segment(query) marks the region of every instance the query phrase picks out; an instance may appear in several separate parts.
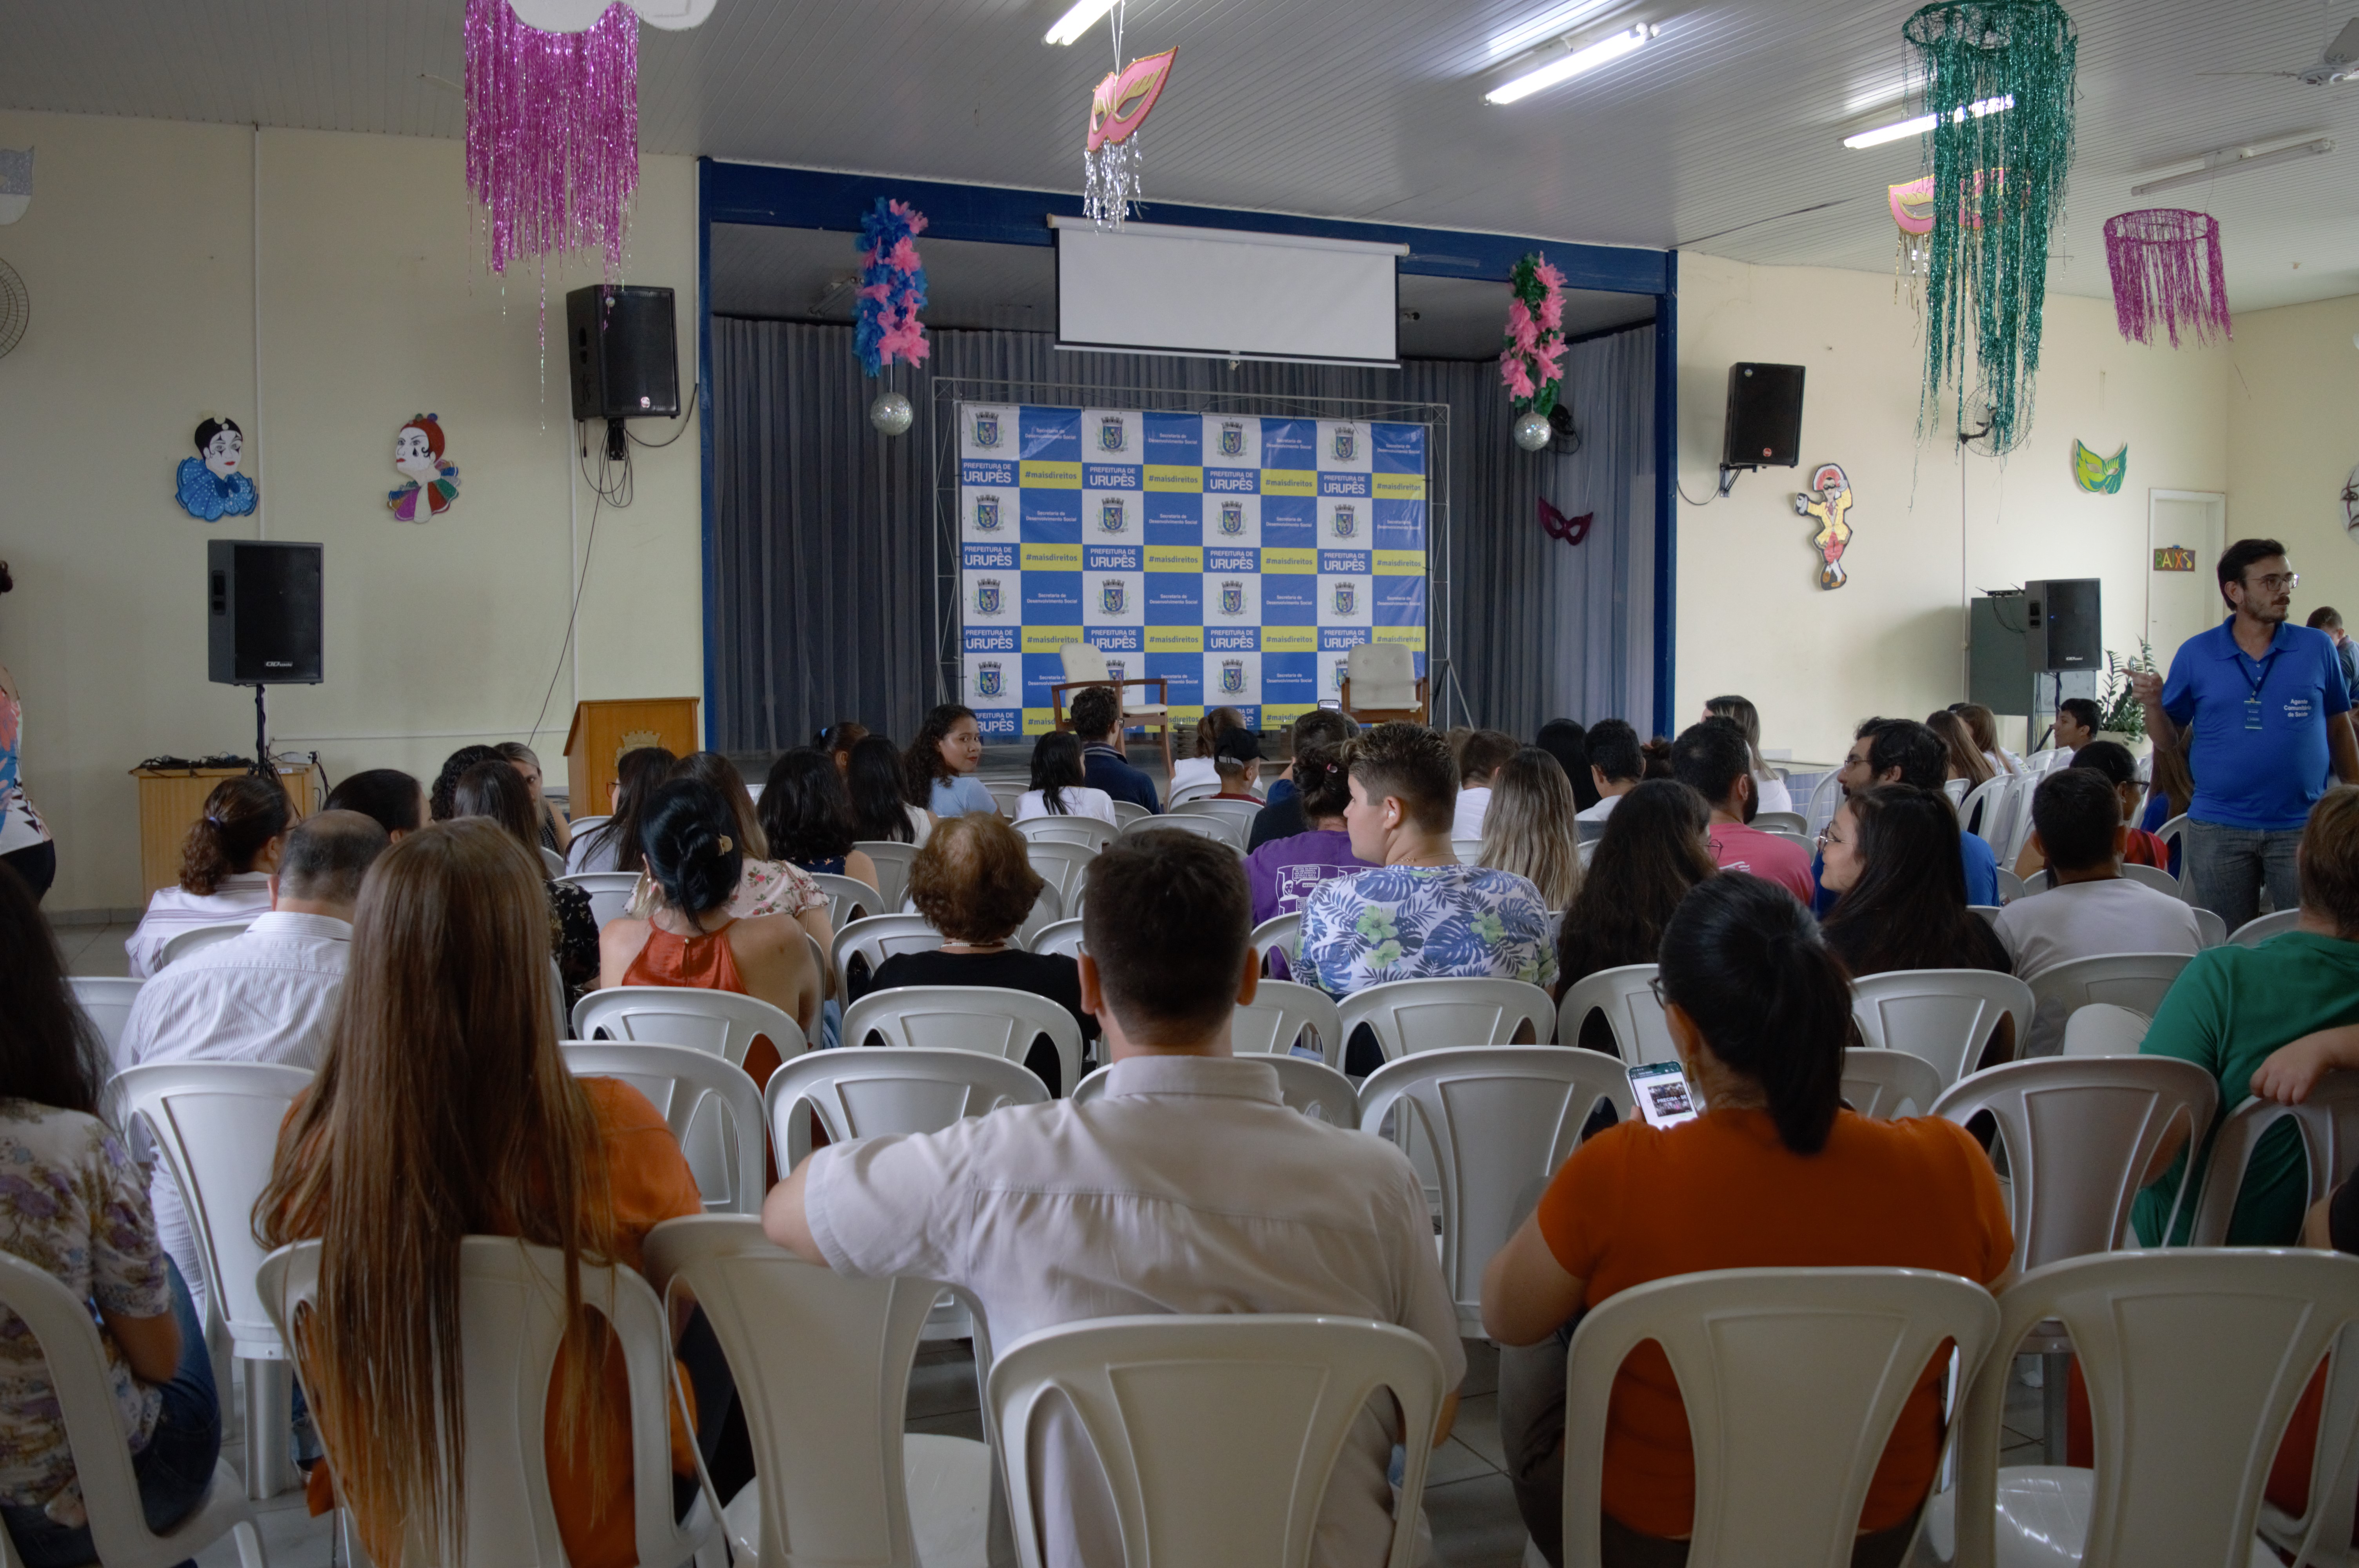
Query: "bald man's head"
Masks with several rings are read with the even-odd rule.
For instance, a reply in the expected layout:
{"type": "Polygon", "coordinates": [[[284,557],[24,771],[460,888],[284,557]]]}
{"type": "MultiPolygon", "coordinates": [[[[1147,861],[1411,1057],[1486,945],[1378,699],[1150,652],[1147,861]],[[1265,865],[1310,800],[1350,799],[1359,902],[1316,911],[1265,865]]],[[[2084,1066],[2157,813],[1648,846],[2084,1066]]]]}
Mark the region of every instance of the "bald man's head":
{"type": "Polygon", "coordinates": [[[349,921],[366,871],[390,842],[386,829],[372,817],[349,809],[320,812],[297,826],[289,835],[276,877],[276,907],[304,913],[322,914],[349,921]]]}

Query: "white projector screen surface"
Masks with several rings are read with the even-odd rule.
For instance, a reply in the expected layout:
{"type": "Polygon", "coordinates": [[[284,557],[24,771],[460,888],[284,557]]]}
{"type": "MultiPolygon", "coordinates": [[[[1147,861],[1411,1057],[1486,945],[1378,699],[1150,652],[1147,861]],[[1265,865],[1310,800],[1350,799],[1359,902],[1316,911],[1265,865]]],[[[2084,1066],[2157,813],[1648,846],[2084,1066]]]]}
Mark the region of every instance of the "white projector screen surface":
{"type": "Polygon", "coordinates": [[[1397,362],[1397,264],[1408,246],[1136,223],[1109,232],[1082,221],[1051,218],[1058,236],[1059,349],[1395,366],[1397,362]]]}

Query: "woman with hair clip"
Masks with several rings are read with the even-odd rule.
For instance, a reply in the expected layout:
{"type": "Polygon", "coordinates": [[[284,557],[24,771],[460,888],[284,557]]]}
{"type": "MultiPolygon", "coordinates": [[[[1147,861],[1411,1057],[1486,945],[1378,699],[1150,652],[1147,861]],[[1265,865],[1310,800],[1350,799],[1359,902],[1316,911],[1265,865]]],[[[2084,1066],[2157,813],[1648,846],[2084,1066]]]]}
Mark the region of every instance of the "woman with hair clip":
{"type": "Polygon", "coordinates": [[[871,734],[853,746],[845,775],[854,841],[905,842],[922,847],[933,829],[937,820],[932,811],[907,800],[901,753],[888,738],[871,734]]]}
{"type": "MultiPolygon", "coordinates": [[[[1578,980],[1603,969],[1655,961],[1664,926],[1689,890],[1719,873],[1708,839],[1710,810],[1700,793],[1675,781],[1644,781],[1625,794],[1610,816],[1560,926],[1558,942],[1560,993],[1578,980]]],[[[1582,1022],[1578,1044],[1611,1055],[1619,1054],[1610,1024],[1594,1008],[1582,1022]]]]}
{"type": "MultiPolygon", "coordinates": [[[[466,1442],[484,1439],[451,1429],[442,1393],[462,1377],[457,1310],[460,1243],[468,1235],[512,1236],[563,1254],[566,1307],[577,1325],[556,1365],[544,1445],[552,1504],[568,1560],[581,1568],[628,1568],[636,1555],[628,1396],[620,1348],[584,1306],[577,1271],[584,1262],[643,1268],[642,1238],[658,1222],[704,1211],[696,1184],[661,1115],[636,1090],[613,1078],[575,1078],[560,1055],[545,986],[546,917],[538,858],[507,827],[462,819],[403,839],[375,863],[359,898],[345,996],[315,1081],[281,1129],[269,1184],[255,1208],[255,1227],[270,1247],[314,1238],[323,1244],[318,1303],[301,1346],[304,1385],[342,1494],[330,1498],[328,1465],[311,1470],[313,1512],[337,1502],[352,1510],[365,1552],[378,1563],[402,1561],[407,1537],[443,1562],[462,1559],[466,1442]]],[[[673,1420],[672,1473],[695,1474],[687,1433],[673,1420]]],[[[713,1427],[728,1395],[698,1379],[699,1403],[713,1427]]]]}
{"type": "MultiPolygon", "coordinates": [[[[496,754],[473,765],[460,776],[452,794],[453,820],[482,817],[500,825],[539,862],[540,839],[531,791],[518,769],[496,754]]],[[[599,965],[599,929],[588,893],[579,887],[544,878],[542,883],[549,909],[549,947],[566,990],[565,1003],[568,1011],[596,980],[599,965]]]]}
{"type": "Polygon", "coordinates": [[[1794,808],[1787,783],[1769,768],[1760,750],[1761,724],[1756,706],[1742,696],[1731,694],[1711,698],[1704,705],[1704,718],[1722,717],[1735,724],[1745,739],[1750,753],[1757,811],[1791,812],[1794,808]]]}
{"type": "Polygon", "coordinates": [[[1550,754],[1537,748],[1520,748],[1496,773],[1484,823],[1478,863],[1492,869],[1515,872],[1532,881],[1549,910],[1568,910],[1578,895],[1582,878],[1573,819],[1576,812],[1570,780],[1550,754]]]}
{"type": "Polygon", "coordinates": [[[878,886],[878,874],[871,856],[854,848],[850,803],[838,771],[826,755],[811,748],[797,748],[781,754],[769,770],[759,806],[756,843],[766,838],[769,854],[799,871],[850,876],[874,889],[878,886]]]}
{"type": "Polygon", "coordinates": [[[639,832],[648,798],[669,777],[678,760],[673,753],[658,746],[626,751],[616,762],[616,776],[610,787],[610,814],[605,822],[572,838],[568,851],[568,874],[599,871],[639,871],[645,869],[639,832]]]}
{"type": "Polygon", "coordinates": [[[1969,791],[1995,776],[1993,765],[1975,743],[1970,728],[1959,714],[1946,709],[1929,715],[1926,724],[1943,743],[1947,755],[1946,778],[1965,781],[1969,791]]]}
{"type": "Polygon", "coordinates": [[[202,816],[187,831],[177,885],[156,891],[138,926],[125,943],[130,978],[146,979],[160,967],[163,947],[174,935],[202,926],[250,920],[271,909],[270,876],[277,869],[294,815],[291,803],[277,778],[247,774],[222,780],[208,795],[202,816]]]}
{"type": "MultiPolygon", "coordinates": [[[[794,919],[826,951],[833,940],[830,898],[800,866],[777,857],[741,773],[723,753],[700,751],[679,760],[670,769],[669,779],[690,778],[707,784],[730,808],[735,828],[734,836],[744,859],[739,883],[727,906],[729,914],[741,919],[783,914],[794,919]]],[[[650,870],[643,869],[624,913],[634,919],[645,919],[659,902],[660,890],[650,870]]]]}
{"type": "Polygon", "coordinates": [[[1824,863],[1821,882],[1840,895],[1824,921],[1824,939],[1854,977],[1909,969],[1982,968],[2007,974],[2013,968],[2004,946],[1987,923],[1969,908],[1958,850],[1957,816],[1944,795],[1894,783],[1855,792],[1845,799],[1821,838],[1824,863]]]}
{"type": "MultiPolygon", "coordinates": [[[[1870,1120],[1841,1106],[1842,1058],[1852,1030],[1850,989],[1842,965],[1820,940],[1810,914],[1782,887],[1736,871],[1700,883],[1682,900],[1661,937],[1658,985],[1667,1022],[1700,1116],[1667,1129],[1628,1119],[1584,1141],[1559,1170],[1529,1217],[1486,1268],[1481,1299],[1485,1329],[1503,1347],[1498,1406],[1509,1474],[1527,1528],[1549,1563],[1561,1563],[1566,1358],[1575,1321],[1585,1308],[1651,1281],[1699,1271],[1756,1267],[1890,1266],[1940,1271],[2001,1288],[2009,1271],[2013,1237],[1991,1164],[1966,1130],[1936,1118],[1870,1120]]],[[[1684,1563],[1693,1520],[1694,1463],[1680,1392],[1659,1346],[1636,1348],[1616,1374],[1604,1438],[1600,1560],[1611,1568],[1684,1563]]],[[[1851,1561],[1854,1568],[1893,1568],[1904,1562],[1940,1454],[1942,1354],[1921,1369],[1868,1490],[1851,1561]]]]}
{"type": "MultiPolygon", "coordinates": [[[[1344,816],[1351,796],[1344,742],[1315,743],[1297,752],[1291,772],[1308,829],[1299,834],[1266,841],[1245,860],[1254,923],[1297,912],[1321,881],[1353,875],[1372,866],[1353,854],[1344,816]]],[[[1283,955],[1274,955],[1272,973],[1283,977],[1283,955]]]]}
{"type": "Polygon", "coordinates": [[[962,705],[943,704],[929,710],[903,758],[904,785],[909,802],[928,807],[938,819],[976,812],[999,815],[997,803],[975,775],[981,762],[983,748],[979,723],[973,710],[962,705]]]}
{"type": "Polygon", "coordinates": [[[1091,817],[1118,827],[1111,795],[1086,784],[1082,743],[1071,731],[1049,730],[1038,738],[1031,761],[1030,787],[1019,799],[1014,820],[1019,822],[1042,816],[1076,816],[1091,817]]]}

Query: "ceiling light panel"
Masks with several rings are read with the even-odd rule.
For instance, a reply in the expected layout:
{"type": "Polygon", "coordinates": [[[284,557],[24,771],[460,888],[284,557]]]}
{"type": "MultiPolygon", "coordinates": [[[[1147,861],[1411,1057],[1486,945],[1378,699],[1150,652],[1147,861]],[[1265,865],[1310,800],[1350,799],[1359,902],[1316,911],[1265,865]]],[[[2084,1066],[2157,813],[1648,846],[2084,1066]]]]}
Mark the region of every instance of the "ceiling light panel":
{"type": "MultiPolygon", "coordinates": [[[[1926,114],[1858,133],[1844,138],[1842,145],[1855,151],[1920,135],[1934,128],[1937,115],[1926,114]]],[[[1976,119],[2014,107],[2012,94],[1978,101],[1953,114],[1953,123],[1962,121],[1970,114],[1976,119]]]]}
{"type": "Polygon", "coordinates": [[[1509,104],[1632,53],[1659,33],[1658,26],[1639,24],[1582,48],[1548,59],[1486,93],[1484,102],[1498,105],[1509,104]]]}
{"type": "Polygon", "coordinates": [[[1078,0],[1044,36],[1044,43],[1071,46],[1114,8],[1116,0],[1078,0]]]}

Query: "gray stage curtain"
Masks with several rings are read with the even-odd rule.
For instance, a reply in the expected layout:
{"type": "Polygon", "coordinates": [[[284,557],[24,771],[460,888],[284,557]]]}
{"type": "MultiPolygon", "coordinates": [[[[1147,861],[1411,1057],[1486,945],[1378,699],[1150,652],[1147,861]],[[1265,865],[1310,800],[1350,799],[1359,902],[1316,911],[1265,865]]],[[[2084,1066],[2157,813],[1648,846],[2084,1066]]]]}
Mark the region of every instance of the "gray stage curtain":
{"type": "Polygon", "coordinates": [[[877,382],[861,376],[849,327],[719,318],[712,323],[716,676],[709,699],[714,745],[729,752],[766,752],[806,742],[822,725],[848,718],[905,741],[935,697],[940,667],[934,633],[936,376],[1005,383],[1012,399],[1054,385],[1057,402],[1155,408],[1157,393],[1447,404],[1449,412],[1447,492],[1452,525],[1447,571],[1455,681],[1437,695],[1445,717],[1529,736],[1547,717],[1645,716],[1650,652],[1652,329],[1572,346],[1566,380],[1586,445],[1575,457],[1530,456],[1512,447],[1508,406],[1491,362],[1407,361],[1397,373],[1148,356],[1058,353],[1044,333],[935,330],[924,374],[899,368],[877,382]],[[1550,539],[1538,525],[1536,500],[1544,489],[1566,513],[1598,511],[1588,542],[1578,550],[1550,539]],[[887,440],[867,424],[866,406],[887,385],[909,395],[918,418],[907,436],[887,440]]]}

